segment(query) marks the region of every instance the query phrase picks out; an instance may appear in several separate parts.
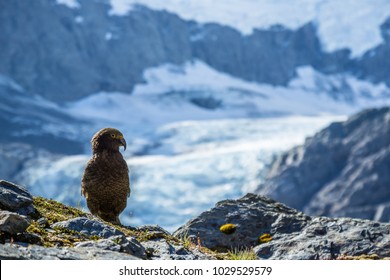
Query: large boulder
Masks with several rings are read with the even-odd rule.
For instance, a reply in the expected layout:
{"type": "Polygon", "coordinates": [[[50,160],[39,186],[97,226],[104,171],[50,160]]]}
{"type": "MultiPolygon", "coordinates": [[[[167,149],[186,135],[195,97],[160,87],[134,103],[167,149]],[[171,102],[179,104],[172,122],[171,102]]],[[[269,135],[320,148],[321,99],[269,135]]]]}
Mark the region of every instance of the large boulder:
{"type": "Polygon", "coordinates": [[[300,231],[306,226],[311,218],[298,211],[268,198],[253,194],[249,194],[237,200],[225,200],[217,203],[215,207],[210,210],[204,212],[199,216],[191,220],[185,225],[179,228],[173,235],[180,238],[190,238],[196,241],[200,240],[201,245],[211,249],[224,249],[228,250],[232,248],[254,247],[259,244],[259,237],[265,234],[274,234],[276,231],[284,234],[289,234],[300,231]],[[228,232],[224,231],[221,227],[229,224],[233,225],[235,230],[228,232]]]}
{"type": "Polygon", "coordinates": [[[177,230],[173,235],[179,238],[191,238],[207,248],[223,251],[248,248],[253,248],[259,259],[334,259],[342,255],[353,256],[376,254],[380,257],[390,257],[390,224],[358,219],[344,218],[311,217],[266,197],[253,194],[249,194],[237,200],[228,200],[217,203],[215,207],[203,213],[177,230]]]}
{"type": "Polygon", "coordinates": [[[0,232],[4,232],[13,235],[24,232],[27,228],[29,225],[29,221],[26,216],[19,215],[19,214],[7,211],[0,211],[0,232]]]}
{"type": "Polygon", "coordinates": [[[13,183],[8,182],[0,179],[0,209],[16,212],[22,214],[32,214],[34,211],[34,207],[32,206],[33,198],[31,194],[25,189],[13,183]]]}
{"type": "Polygon", "coordinates": [[[353,256],[376,255],[380,258],[390,257],[390,224],[380,223],[366,220],[362,220],[347,218],[335,218],[317,217],[312,219],[302,231],[288,235],[275,233],[272,241],[257,246],[253,249],[259,259],[298,259],[302,260],[319,259],[335,259],[344,256],[353,256]]]}

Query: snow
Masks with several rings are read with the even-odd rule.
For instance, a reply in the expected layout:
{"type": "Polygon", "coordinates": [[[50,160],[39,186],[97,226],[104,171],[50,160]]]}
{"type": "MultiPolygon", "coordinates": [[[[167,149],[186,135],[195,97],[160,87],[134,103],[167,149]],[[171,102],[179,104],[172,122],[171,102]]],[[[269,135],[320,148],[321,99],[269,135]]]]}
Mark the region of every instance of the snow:
{"type": "Polygon", "coordinates": [[[22,86],[17,83],[12,79],[7,76],[3,75],[0,74],[0,85],[2,85],[6,87],[12,88],[14,90],[19,92],[23,92],[24,90],[22,86]]]}
{"type": "Polygon", "coordinates": [[[57,0],[57,3],[60,4],[64,5],[70,8],[80,8],[80,5],[78,1],[76,0],[57,0]]]}
{"type": "Polygon", "coordinates": [[[79,16],[75,17],[75,22],[79,24],[83,23],[84,22],[84,18],[82,16],[79,16]]]}
{"type": "Polygon", "coordinates": [[[135,4],[142,4],[152,9],[169,11],[178,15],[187,20],[194,20],[200,23],[207,23],[214,22],[229,26],[238,30],[245,34],[250,34],[255,29],[266,29],[275,24],[280,24],[292,29],[296,29],[309,22],[315,22],[324,48],[328,51],[332,51],[344,48],[351,49],[353,57],[358,57],[368,50],[383,42],[380,32],[379,27],[390,14],[390,0],[347,0],[343,1],[335,0],[296,0],[292,1],[274,0],[225,0],[221,1],[199,0],[111,0],[112,8],[110,15],[125,15],[133,9],[135,4]]]}
{"type": "Polygon", "coordinates": [[[185,97],[190,98],[196,97],[211,98],[221,101],[229,116],[239,116],[244,117],[250,115],[270,115],[274,113],[283,114],[303,114],[307,115],[330,114],[351,114],[361,109],[378,106],[378,104],[388,104],[390,97],[390,91],[383,83],[375,85],[369,82],[359,80],[351,76],[343,74],[337,75],[327,75],[319,73],[309,66],[297,68],[297,77],[291,81],[288,87],[272,86],[243,80],[218,71],[199,60],[185,63],[182,67],[168,64],[146,70],[144,76],[146,83],[137,85],[133,92],[133,96],[163,96],[168,93],[181,92],[186,92],[185,97]]]}
{"type": "MultiPolygon", "coordinates": [[[[358,57],[383,42],[379,27],[390,15],[390,0],[346,0],[342,1],[336,0],[296,0],[292,1],[274,0],[225,0],[221,1],[199,0],[110,0],[112,8],[109,12],[110,15],[123,16],[134,10],[135,5],[140,4],[156,10],[164,10],[174,13],[187,20],[194,20],[202,24],[214,22],[234,28],[246,35],[251,34],[254,29],[267,29],[274,25],[279,24],[291,29],[297,29],[307,23],[314,22],[318,29],[318,33],[324,49],[329,52],[345,48],[350,48],[352,57],[358,57]]],[[[78,0],[57,0],[58,4],[65,5],[70,8],[80,8],[78,0]]],[[[199,37],[193,37],[192,40],[199,40],[199,37]]]]}
{"type": "Polygon", "coordinates": [[[113,38],[113,34],[111,32],[107,32],[105,35],[105,39],[108,41],[112,39],[113,38]]]}

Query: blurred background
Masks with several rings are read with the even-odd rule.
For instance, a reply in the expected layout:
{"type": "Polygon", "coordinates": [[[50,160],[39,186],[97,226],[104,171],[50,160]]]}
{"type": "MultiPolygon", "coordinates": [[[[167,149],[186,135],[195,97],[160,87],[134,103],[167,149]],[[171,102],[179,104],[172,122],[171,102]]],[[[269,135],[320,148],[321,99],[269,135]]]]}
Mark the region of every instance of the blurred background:
{"type": "Polygon", "coordinates": [[[124,133],[129,148],[123,153],[130,167],[132,195],[120,220],[128,225],[157,224],[171,231],[224,199],[236,199],[249,192],[265,194],[310,214],[354,217],[390,221],[390,112],[386,109],[374,110],[390,104],[390,0],[296,0],[292,1],[264,0],[0,0],[0,178],[24,185],[35,195],[55,199],[70,205],[85,208],[85,200],[80,194],[81,175],[91,154],[89,141],[94,133],[105,126],[116,127],[124,133]]]}

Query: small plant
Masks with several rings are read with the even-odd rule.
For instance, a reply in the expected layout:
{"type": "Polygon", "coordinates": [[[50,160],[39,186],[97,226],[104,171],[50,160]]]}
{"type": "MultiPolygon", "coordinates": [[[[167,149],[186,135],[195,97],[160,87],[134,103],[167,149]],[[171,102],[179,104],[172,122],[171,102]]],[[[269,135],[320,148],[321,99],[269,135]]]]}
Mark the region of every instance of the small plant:
{"type": "Polygon", "coordinates": [[[253,249],[249,249],[239,250],[236,248],[231,251],[228,252],[228,259],[233,260],[256,260],[257,258],[256,254],[254,253],[253,249]]]}
{"type": "Polygon", "coordinates": [[[259,238],[259,243],[261,244],[269,242],[272,240],[272,236],[270,234],[266,233],[262,235],[259,238]]]}
{"type": "Polygon", "coordinates": [[[225,234],[230,235],[228,234],[233,234],[236,230],[237,226],[233,224],[229,223],[224,225],[223,224],[220,228],[220,231],[225,234]]]}
{"type": "Polygon", "coordinates": [[[341,255],[336,258],[336,260],[378,260],[380,259],[378,255],[376,254],[369,255],[363,254],[364,255],[356,256],[341,255]]]}

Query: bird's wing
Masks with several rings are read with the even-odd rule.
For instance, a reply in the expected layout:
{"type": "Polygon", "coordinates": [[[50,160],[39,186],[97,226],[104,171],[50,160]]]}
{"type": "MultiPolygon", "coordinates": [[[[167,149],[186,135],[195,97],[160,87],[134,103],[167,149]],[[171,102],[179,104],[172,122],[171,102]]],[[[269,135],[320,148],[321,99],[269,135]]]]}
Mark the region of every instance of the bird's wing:
{"type": "Polygon", "coordinates": [[[98,172],[97,168],[96,163],[92,158],[87,164],[87,165],[83,173],[81,183],[81,195],[85,197],[87,197],[87,196],[89,189],[87,188],[91,187],[91,182],[96,175],[96,172],[98,172]]]}
{"type": "Polygon", "coordinates": [[[131,192],[130,183],[130,179],[128,166],[126,162],[125,161],[126,173],[126,178],[125,176],[127,183],[126,181],[126,185],[128,186],[127,194],[127,197],[130,197],[131,192]]]}

